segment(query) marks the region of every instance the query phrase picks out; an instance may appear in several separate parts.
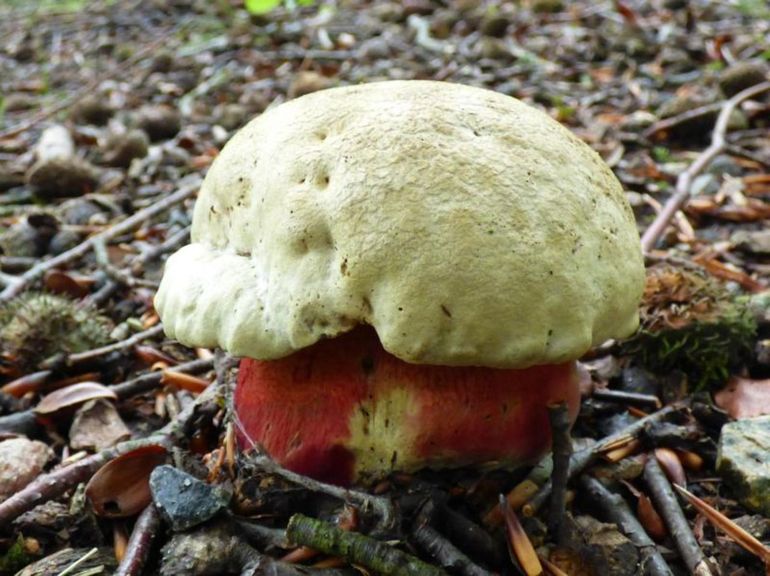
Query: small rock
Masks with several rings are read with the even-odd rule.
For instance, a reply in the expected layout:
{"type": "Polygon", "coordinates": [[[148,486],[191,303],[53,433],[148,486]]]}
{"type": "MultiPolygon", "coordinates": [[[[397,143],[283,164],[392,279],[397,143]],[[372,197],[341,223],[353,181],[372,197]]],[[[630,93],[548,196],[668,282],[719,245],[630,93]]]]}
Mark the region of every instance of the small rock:
{"type": "Polygon", "coordinates": [[[108,102],[106,97],[102,95],[92,94],[84,97],[72,107],[71,117],[75,122],[101,126],[105,125],[113,115],[114,111],[108,102]]]}
{"type": "Polygon", "coordinates": [[[143,130],[149,137],[152,142],[155,142],[172,138],[178,133],[181,128],[181,116],[177,109],[164,105],[143,106],[137,113],[135,119],[137,126],[143,130]]]}
{"type": "Polygon", "coordinates": [[[577,516],[575,522],[579,528],[584,547],[583,551],[594,568],[594,573],[604,576],[633,576],[638,574],[639,553],[635,545],[623,534],[619,531],[616,525],[603,523],[589,516],[577,516]]]}
{"type": "Polygon", "coordinates": [[[61,221],[66,224],[73,225],[84,225],[89,224],[92,217],[104,213],[103,209],[93,201],[83,198],[74,198],[64,201],[58,208],[57,213],[61,221]]]}
{"type": "Polygon", "coordinates": [[[753,511],[770,516],[770,462],[767,457],[770,452],[770,415],[755,418],[745,419],[729,423],[722,427],[718,449],[717,470],[723,477],[725,484],[742,504],[753,511]]]}
{"type": "Polygon", "coordinates": [[[82,240],[82,235],[74,230],[66,229],[58,231],[52,238],[46,251],[52,255],[57,255],[63,253],[79,244],[82,240]]]}
{"type": "Polygon", "coordinates": [[[721,89],[726,96],[730,97],[745,89],[760,83],[768,79],[768,67],[765,63],[750,61],[748,62],[740,62],[730,66],[721,71],[718,77],[718,82],[721,89]]]}
{"type": "Polygon", "coordinates": [[[390,56],[390,46],[387,40],[381,36],[377,36],[364,41],[359,48],[359,54],[362,59],[375,60],[387,58],[390,56]]]}
{"type": "Polygon", "coordinates": [[[720,184],[716,177],[712,174],[699,174],[693,181],[691,188],[691,193],[693,196],[704,195],[714,195],[720,190],[720,184]]]}
{"type": "Polygon", "coordinates": [[[7,256],[30,257],[38,257],[47,253],[50,240],[57,233],[58,223],[54,217],[48,214],[32,214],[14,224],[10,228],[0,235],[0,251],[7,256]]]}
{"type": "Polygon", "coordinates": [[[328,78],[314,71],[300,71],[294,77],[287,91],[287,95],[290,99],[299,97],[303,95],[331,87],[332,81],[328,78]]]}
{"type": "Polygon", "coordinates": [[[31,167],[26,176],[26,180],[38,197],[44,200],[72,196],[77,196],[94,190],[98,180],[97,170],[89,163],[75,156],[58,157],[40,161],[31,167]]]}
{"type": "Polygon", "coordinates": [[[729,176],[738,177],[742,176],[744,172],[741,166],[731,156],[722,154],[717,156],[710,164],[705,172],[718,176],[729,175],[729,176]]]}
{"type": "Polygon", "coordinates": [[[171,466],[161,465],[154,469],[150,477],[150,487],[154,503],[169,522],[175,531],[183,531],[198,525],[209,520],[226,507],[230,499],[231,494],[227,493],[222,487],[209,485],[189,474],[171,466]]]}
{"type": "Polygon", "coordinates": [[[5,440],[0,443],[0,501],[3,501],[34,480],[43,470],[46,464],[53,458],[54,454],[44,443],[27,439],[22,437],[5,440]]]}
{"type": "Polygon", "coordinates": [[[113,403],[100,399],[90,401],[79,408],[76,413],[69,432],[70,446],[76,450],[88,450],[99,451],[112,446],[123,440],[130,438],[130,432],[117,411],[113,403]]]}
{"type": "MultiPolygon", "coordinates": [[[[174,535],[161,549],[160,576],[209,576],[223,574],[255,573],[250,570],[244,571],[244,565],[250,555],[257,559],[258,555],[249,545],[236,535],[230,523],[216,522],[205,526],[198,530],[174,535]]],[[[260,562],[256,572],[271,574],[279,572],[274,566],[263,566],[267,561],[265,556],[260,562]]]]}
{"type": "Polygon", "coordinates": [[[751,254],[767,256],[770,255],[770,230],[746,231],[740,230],[731,235],[731,242],[737,249],[751,254]]]}
{"type": "Polygon", "coordinates": [[[105,143],[104,158],[105,163],[111,166],[127,168],[134,159],[146,157],[149,149],[149,139],[147,135],[143,130],[138,129],[134,129],[120,134],[114,134],[109,137],[105,143]]]}
{"type": "Polygon", "coordinates": [[[238,129],[247,122],[249,115],[246,107],[240,104],[231,104],[218,105],[213,112],[217,123],[228,131],[232,131],[238,129]]]}
{"type": "Polygon", "coordinates": [[[400,2],[376,2],[371,5],[370,11],[373,17],[384,22],[397,22],[401,21],[405,18],[404,9],[400,2]]]}

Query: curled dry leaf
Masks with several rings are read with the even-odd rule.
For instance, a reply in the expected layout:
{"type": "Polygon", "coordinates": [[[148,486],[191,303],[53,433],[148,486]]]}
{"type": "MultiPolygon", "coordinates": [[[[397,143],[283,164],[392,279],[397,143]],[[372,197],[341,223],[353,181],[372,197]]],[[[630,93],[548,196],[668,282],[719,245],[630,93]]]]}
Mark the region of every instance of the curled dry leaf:
{"type": "Polygon", "coordinates": [[[637,515],[641,524],[650,537],[657,542],[663,541],[667,535],[667,530],[663,520],[655,508],[649,497],[645,493],[640,493],[638,497],[637,506],[637,515]]]}
{"type": "Polygon", "coordinates": [[[715,394],[714,398],[716,405],[727,412],[731,417],[738,419],[751,418],[764,415],[770,415],[770,379],[762,380],[756,380],[738,377],[732,377],[724,388],[715,394]]]}
{"type": "Polygon", "coordinates": [[[70,273],[59,270],[51,270],[45,274],[43,282],[47,291],[58,294],[62,294],[77,299],[86,296],[95,282],[94,279],[84,276],[70,273]]]}
{"type": "Polygon", "coordinates": [[[124,454],[110,461],[97,471],[88,483],[85,492],[97,515],[115,518],[133,516],[140,513],[152,500],[149,484],[149,478],[152,471],[166,461],[166,449],[160,445],[143,447],[124,454]]]}
{"type": "Polygon", "coordinates": [[[66,408],[70,408],[84,403],[88,401],[102,398],[106,399],[117,400],[116,393],[104,385],[94,382],[80,382],[55,391],[42,398],[34,410],[37,415],[49,415],[66,408]]]}
{"type": "Polygon", "coordinates": [[[179,363],[174,358],[163,352],[149,345],[139,345],[134,348],[134,353],[139,360],[148,365],[152,365],[158,362],[162,362],[168,365],[174,365],[179,363]]]}
{"type": "Polygon", "coordinates": [[[671,483],[679,486],[686,487],[687,485],[686,475],[679,457],[675,451],[667,448],[657,448],[654,453],[656,459],[671,483]]]}

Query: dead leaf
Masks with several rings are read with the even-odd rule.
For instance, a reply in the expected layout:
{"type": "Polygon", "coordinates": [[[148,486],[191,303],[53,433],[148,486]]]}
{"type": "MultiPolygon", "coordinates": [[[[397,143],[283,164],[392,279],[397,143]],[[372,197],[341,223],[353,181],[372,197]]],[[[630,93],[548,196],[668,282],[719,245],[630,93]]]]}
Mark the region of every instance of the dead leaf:
{"type": "Polygon", "coordinates": [[[732,417],[736,419],[752,418],[764,415],[770,415],[770,379],[764,380],[756,380],[738,377],[732,377],[724,388],[715,394],[714,399],[717,406],[724,410],[732,417]]]}
{"type": "Polygon", "coordinates": [[[66,408],[70,408],[98,398],[104,398],[113,400],[117,400],[116,394],[104,385],[94,382],[80,382],[55,391],[42,398],[34,410],[38,415],[47,415],[52,414],[66,408]]]}
{"type": "Polygon", "coordinates": [[[113,403],[100,399],[88,402],[78,409],[69,432],[70,447],[75,450],[93,450],[98,451],[112,446],[130,437],[130,431],[121,418],[113,403]]]}
{"type": "Polygon", "coordinates": [[[149,484],[149,477],[154,468],[164,463],[166,459],[166,449],[158,445],[140,448],[124,454],[107,463],[94,474],[86,488],[86,495],[91,502],[96,515],[114,518],[133,516],[140,513],[152,500],[149,484]]]}

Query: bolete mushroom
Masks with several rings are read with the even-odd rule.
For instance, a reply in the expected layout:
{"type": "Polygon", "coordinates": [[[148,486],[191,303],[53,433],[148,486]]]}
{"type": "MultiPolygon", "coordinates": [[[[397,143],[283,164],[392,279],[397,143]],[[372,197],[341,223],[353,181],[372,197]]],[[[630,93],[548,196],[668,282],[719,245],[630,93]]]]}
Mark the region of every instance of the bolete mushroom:
{"type": "Polygon", "coordinates": [[[193,212],[192,243],[169,258],[155,304],[169,335],[188,345],[221,347],[242,359],[235,397],[241,444],[260,446],[289,469],[340,484],[369,480],[389,472],[495,462],[505,466],[532,462],[549,448],[547,404],[567,400],[574,419],[579,401],[577,359],[593,345],[632,333],[638,323],[637,309],[645,278],[636,224],[620,184],[596,153],[553,119],[511,97],[478,88],[430,81],[392,81],[324,90],[284,103],[256,118],[233,137],[210,168],[193,212]]]}

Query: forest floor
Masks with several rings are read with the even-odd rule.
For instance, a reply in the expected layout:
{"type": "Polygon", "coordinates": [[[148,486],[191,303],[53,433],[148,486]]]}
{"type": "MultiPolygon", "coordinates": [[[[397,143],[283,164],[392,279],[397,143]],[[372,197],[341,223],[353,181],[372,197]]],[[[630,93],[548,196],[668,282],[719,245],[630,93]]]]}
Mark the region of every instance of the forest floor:
{"type": "Polygon", "coordinates": [[[691,574],[760,575],[770,567],[770,402],[770,10],[763,0],[443,1],[288,3],[257,16],[235,1],[95,1],[0,2],[0,574],[152,574],[428,574],[691,574]],[[166,340],[152,302],[166,256],[188,242],[194,197],[210,164],[236,130],[271,106],[327,87],[392,79],[433,79],[489,88],[539,107],[599,152],[624,187],[635,214],[648,268],[640,332],[628,341],[608,343],[582,359],[593,377],[576,426],[571,482],[555,473],[553,489],[568,507],[548,510],[549,462],[526,470],[396,474],[369,490],[345,491],[288,473],[263,457],[238,457],[225,407],[234,364],[224,355],[166,340]],[[326,548],[301,528],[303,521],[343,545],[326,548]],[[508,493],[507,504],[498,509],[498,495],[508,493]],[[315,525],[307,516],[335,521],[315,525]]]}

